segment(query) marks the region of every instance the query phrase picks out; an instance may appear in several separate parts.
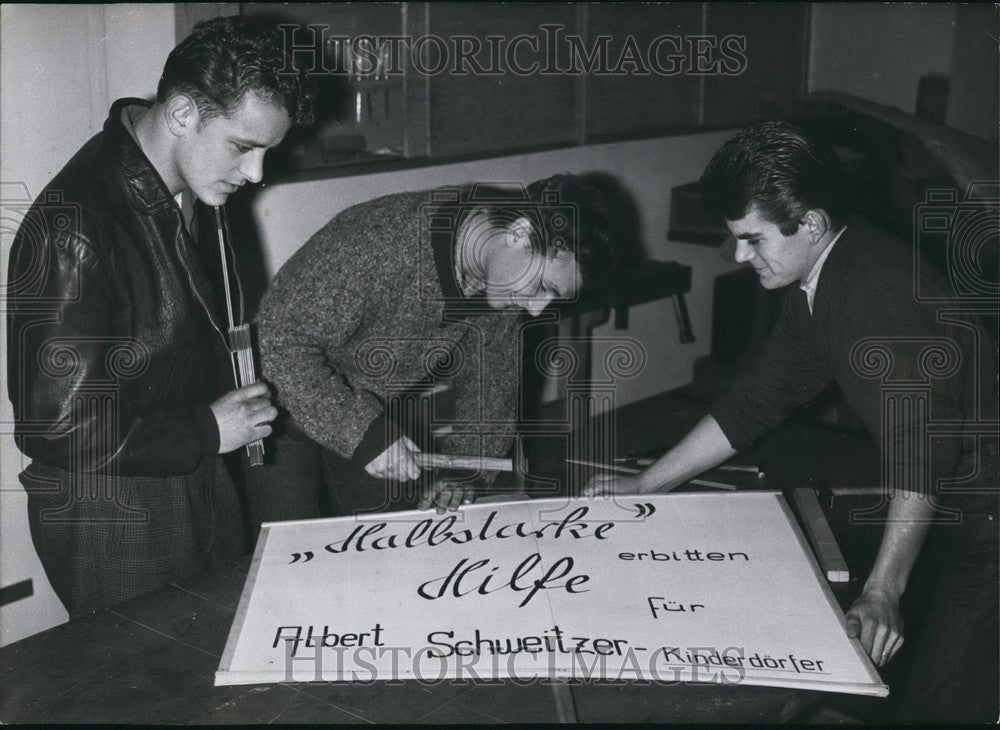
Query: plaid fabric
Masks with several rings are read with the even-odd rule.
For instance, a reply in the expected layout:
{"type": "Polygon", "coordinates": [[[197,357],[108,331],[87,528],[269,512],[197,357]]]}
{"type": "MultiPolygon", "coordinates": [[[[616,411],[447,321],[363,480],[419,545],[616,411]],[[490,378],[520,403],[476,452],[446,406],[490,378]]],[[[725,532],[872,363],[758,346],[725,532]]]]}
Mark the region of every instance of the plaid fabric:
{"type": "Polygon", "coordinates": [[[245,553],[238,495],[222,459],[213,457],[189,475],[165,478],[73,474],[33,462],[19,477],[28,494],[28,513],[33,542],[50,582],[72,618],[124,601],[189,575],[227,565],[245,553]]]}

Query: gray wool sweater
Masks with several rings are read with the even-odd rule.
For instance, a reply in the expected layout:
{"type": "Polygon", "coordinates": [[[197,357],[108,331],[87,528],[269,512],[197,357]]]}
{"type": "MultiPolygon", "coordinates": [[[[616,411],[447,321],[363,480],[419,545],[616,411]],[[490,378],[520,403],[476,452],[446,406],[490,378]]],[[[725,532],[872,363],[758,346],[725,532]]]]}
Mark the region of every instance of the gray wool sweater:
{"type": "Polygon", "coordinates": [[[363,465],[383,451],[402,431],[385,413],[392,395],[433,384],[437,379],[448,378],[456,392],[454,432],[436,444],[445,453],[495,456],[506,454],[513,442],[521,345],[521,313],[490,309],[481,298],[465,298],[460,295],[453,274],[454,234],[448,229],[431,233],[428,225],[432,191],[391,195],[357,205],[338,214],[291,257],[274,278],[260,306],[258,328],[263,374],[275,387],[277,399],[306,434],[335,453],[363,465]]]}

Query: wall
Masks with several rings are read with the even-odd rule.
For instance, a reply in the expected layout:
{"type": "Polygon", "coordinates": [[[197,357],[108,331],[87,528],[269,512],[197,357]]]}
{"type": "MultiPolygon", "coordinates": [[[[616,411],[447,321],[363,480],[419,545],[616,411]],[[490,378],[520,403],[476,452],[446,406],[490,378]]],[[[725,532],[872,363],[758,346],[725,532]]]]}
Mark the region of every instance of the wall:
{"type": "MultiPolygon", "coordinates": [[[[950,4],[817,3],[813,5],[810,44],[809,91],[844,91],[911,113],[915,112],[918,79],[925,74],[950,75],[956,15],[956,7],[950,4]]],[[[991,98],[997,99],[995,88],[991,98]]]]}
{"type": "MultiPolygon", "coordinates": [[[[0,274],[5,283],[9,247],[17,227],[20,206],[35,195],[87,139],[101,129],[111,101],[120,96],[152,96],[165,58],[174,44],[174,10],[172,5],[5,5],[0,8],[0,47],[3,53],[0,65],[0,213],[0,274]]],[[[0,587],[31,578],[35,595],[0,608],[0,646],[65,621],[66,613],[49,586],[32,547],[26,519],[26,499],[16,477],[25,464],[10,435],[13,416],[5,382],[0,406],[0,587]]],[[[0,362],[6,363],[6,332],[0,332],[0,362]]]]}

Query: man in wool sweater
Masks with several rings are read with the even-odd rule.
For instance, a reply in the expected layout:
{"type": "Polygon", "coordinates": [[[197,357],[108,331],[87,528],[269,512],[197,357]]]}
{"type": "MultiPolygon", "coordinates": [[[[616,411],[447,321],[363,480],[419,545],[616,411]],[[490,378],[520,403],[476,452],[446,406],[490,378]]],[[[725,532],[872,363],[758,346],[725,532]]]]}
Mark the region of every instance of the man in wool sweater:
{"type": "Polygon", "coordinates": [[[441,453],[496,457],[510,452],[516,428],[522,313],[536,316],[553,300],[575,298],[583,285],[599,286],[611,263],[607,216],[594,189],[582,178],[562,174],[523,188],[488,191],[481,186],[389,195],[342,211],[310,239],[280,270],[262,301],[258,319],[263,372],[290,418],[275,443],[273,462],[255,474],[249,488],[253,522],[433,506],[443,511],[471,501],[489,474],[470,482],[437,482],[417,489],[421,473],[413,455],[420,446],[430,446],[425,420],[397,406],[407,391],[426,390],[446,378],[455,397],[451,432],[432,445],[441,453]]]}
{"type": "Polygon", "coordinates": [[[648,469],[633,477],[598,476],[586,487],[587,494],[667,491],[743,450],[834,381],[881,447],[888,515],[879,552],[861,595],[847,612],[847,628],[880,667],[890,661],[904,643],[900,601],[918,557],[935,585],[898,706],[898,719],[912,721],[996,721],[998,685],[997,436],[996,346],[989,327],[959,302],[950,308],[940,302],[954,301],[943,281],[925,266],[915,269],[913,249],[847,216],[846,178],[835,152],[788,124],[771,122],[744,129],[719,149],[701,180],[708,208],[725,221],[737,241],[736,260],[752,264],[766,289],[792,285],[779,320],[761,355],[690,433],[648,469]],[[931,426],[947,428],[932,437],[931,426]]]}

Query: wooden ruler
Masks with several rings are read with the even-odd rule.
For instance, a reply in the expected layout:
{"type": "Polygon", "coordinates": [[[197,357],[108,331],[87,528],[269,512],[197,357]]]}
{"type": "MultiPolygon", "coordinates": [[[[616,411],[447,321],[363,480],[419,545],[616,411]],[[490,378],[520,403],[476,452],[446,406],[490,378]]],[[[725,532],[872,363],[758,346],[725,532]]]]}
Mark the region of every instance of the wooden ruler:
{"type": "Polygon", "coordinates": [[[850,581],[850,573],[831,528],[812,488],[804,487],[794,489],[793,496],[808,537],[812,544],[821,568],[829,581],[841,583],[850,581]]]}
{"type": "Polygon", "coordinates": [[[513,460],[504,458],[461,455],[438,454],[418,452],[413,454],[415,460],[420,468],[442,468],[465,469],[480,471],[492,471],[513,472],[513,460]]]}

